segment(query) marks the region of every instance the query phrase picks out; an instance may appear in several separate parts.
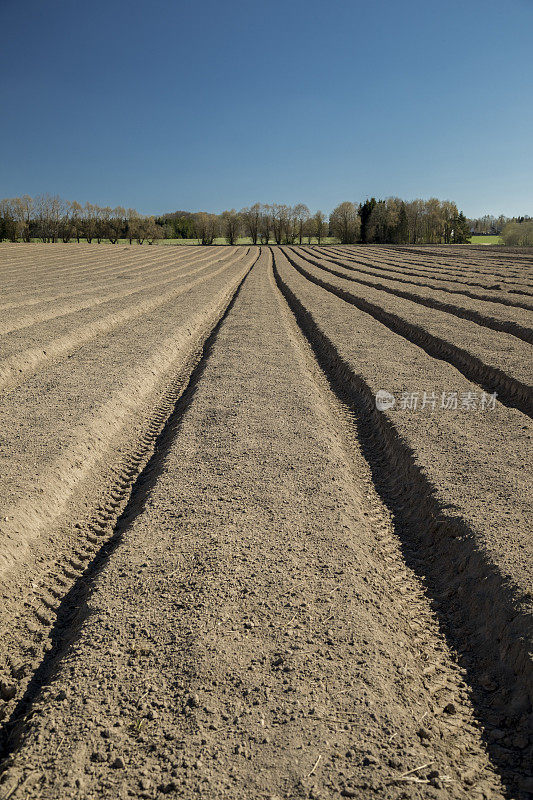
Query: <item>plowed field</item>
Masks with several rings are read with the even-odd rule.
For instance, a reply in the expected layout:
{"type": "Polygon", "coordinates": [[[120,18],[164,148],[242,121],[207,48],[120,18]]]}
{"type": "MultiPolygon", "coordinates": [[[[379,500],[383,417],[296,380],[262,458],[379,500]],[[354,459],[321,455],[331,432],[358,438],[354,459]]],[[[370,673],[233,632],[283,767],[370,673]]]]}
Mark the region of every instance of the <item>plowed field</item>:
{"type": "Polygon", "coordinates": [[[240,800],[455,798],[533,798],[533,548],[531,530],[531,345],[533,341],[533,259],[526,251],[445,246],[140,247],[18,244],[0,246],[0,800],[94,798],[220,798],[240,800]]]}

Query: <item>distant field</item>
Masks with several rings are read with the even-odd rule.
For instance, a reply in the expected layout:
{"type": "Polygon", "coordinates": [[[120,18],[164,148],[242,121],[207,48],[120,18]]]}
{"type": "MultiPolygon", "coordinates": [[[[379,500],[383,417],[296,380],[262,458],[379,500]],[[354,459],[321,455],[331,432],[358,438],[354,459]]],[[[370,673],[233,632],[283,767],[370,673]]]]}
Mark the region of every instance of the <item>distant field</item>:
{"type": "MultiPolygon", "coordinates": [[[[199,239],[165,239],[157,241],[157,244],[170,245],[195,245],[199,243],[199,239]]],[[[238,245],[251,245],[252,241],[250,237],[240,237],[236,240],[238,245]]],[[[340,241],[334,237],[325,237],[320,241],[324,244],[335,244],[340,241]]],[[[216,237],[213,243],[215,245],[223,245],[227,243],[225,237],[216,237]]],[[[317,244],[317,239],[312,236],[310,244],[317,244]]],[[[304,244],[308,244],[309,242],[306,236],[305,239],[304,244]]],[[[270,240],[271,245],[276,243],[272,240],[270,240]]]]}
{"type": "Polygon", "coordinates": [[[499,235],[475,235],[470,238],[470,244],[485,245],[503,244],[503,241],[499,235]]]}
{"type": "MultiPolygon", "coordinates": [[[[489,236],[477,235],[470,238],[469,243],[477,245],[486,245],[503,244],[503,241],[499,235],[489,236]]],[[[155,245],[175,245],[192,246],[200,244],[199,239],[181,239],[173,238],[171,239],[159,239],[154,242],[155,245]]],[[[325,237],[321,240],[321,244],[328,245],[339,244],[339,239],[332,237],[325,237]]],[[[252,245],[251,237],[239,237],[237,241],[237,245],[252,245]]],[[[212,244],[217,246],[227,244],[225,237],[217,237],[212,244]]],[[[305,236],[304,244],[318,244],[317,239],[313,236],[310,243],[305,236]]],[[[119,245],[129,245],[129,239],[121,239],[117,240],[119,245]]],[[[41,239],[32,239],[32,243],[41,243],[41,239]]],[[[82,238],[79,243],[87,243],[86,239],[82,238]]],[[[110,242],[106,239],[102,239],[102,244],[110,242]]],[[[273,245],[276,243],[271,239],[269,243],[273,245]]],[[[70,243],[77,244],[74,238],[70,243]]],[[[94,238],[92,244],[98,244],[94,238]]],[[[138,245],[135,240],[132,245],[138,245]]],[[[149,244],[146,240],[143,244],[149,244]]]]}

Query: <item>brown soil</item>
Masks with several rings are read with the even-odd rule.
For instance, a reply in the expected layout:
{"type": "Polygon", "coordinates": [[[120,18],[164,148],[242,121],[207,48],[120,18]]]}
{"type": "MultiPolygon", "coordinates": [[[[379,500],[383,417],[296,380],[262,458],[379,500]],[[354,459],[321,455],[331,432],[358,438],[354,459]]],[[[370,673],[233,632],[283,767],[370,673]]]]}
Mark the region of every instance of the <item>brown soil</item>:
{"type": "MultiPolygon", "coordinates": [[[[532,550],[528,524],[530,426],[526,372],[527,346],[522,339],[351,280],[354,248],[223,248],[136,248],[16,245],[0,249],[4,338],[1,463],[3,477],[0,534],[0,653],[1,799],[140,798],[359,798],[532,798],[532,550]],[[481,393],[496,374],[505,396],[491,411],[375,409],[376,390],[481,393]]],[[[449,248],[461,275],[501,270],[506,258],[449,248]]],[[[395,261],[413,281],[412,261],[442,258],[438,249],[390,248],[395,261]]],[[[528,278],[525,256],[508,253],[508,266],[528,278]]],[[[385,248],[364,248],[365,260],[391,260],[385,248]]],[[[527,311],[515,309],[524,330],[527,311]]]]}

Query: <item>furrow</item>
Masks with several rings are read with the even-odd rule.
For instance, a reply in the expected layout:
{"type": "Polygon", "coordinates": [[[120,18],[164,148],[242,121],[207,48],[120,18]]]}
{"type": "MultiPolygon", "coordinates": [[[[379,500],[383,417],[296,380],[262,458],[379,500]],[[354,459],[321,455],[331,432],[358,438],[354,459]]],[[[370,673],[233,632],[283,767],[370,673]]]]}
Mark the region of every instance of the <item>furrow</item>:
{"type": "Polygon", "coordinates": [[[216,260],[203,259],[206,263],[195,265],[196,269],[188,269],[177,273],[172,271],[171,267],[166,267],[164,272],[174,272],[168,277],[150,282],[149,279],[153,277],[153,273],[144,277],[142,285],[116,292],[107,292],[105,296],[93,297],[63,306],[55,305],[52,309],[31,314],[20,318],[16,321],[0,323],[0,335],[5,335],[12,332],[32,327],[37,324],[62,318],[83,310],[89,310],[119,300],[136,295],[147,295],[153,290],[163,287],[207,269],[220,262],[228,260],[233,254],[227,253],[216,260]]]}
{"type": "Polygon", "coordinates": [[[17,520],[16,540],[3,525],[4,542],[13,540],[16,548],[7,560],[4,545],[1,564],[2,590],[7,600],[6,588],[10,587],[11,610],[6,603],[0,640],[0,680],[13,688],[13,696],[0,706],[0,720],[5,719],[0,736],[4,759],[14,747],[16,725],[28,710],[43,677],[40,667],[49,660],[51,630],[60,628],[61,643],[69,642],[69,628],[78,609],[77,600],[101,562],[118,541],[117,526],[137,485],[142,483],[144,470],[155,452],[184,392],[196,373],[212,338],[231,307],[246,277],[259,257],[257,251],[236,277],[214,300],[191,317],[187,330],[178,330],[173,338],[163,342],[152,363],[145,364],[132,374],[127,386],[105,404],[94,420],[88,420],[80,443],[63,456],[53,471],[54,479],[48,476],[45,494],[38,488],[24,503],[25,513],[9,515],[17,520]],[[121,441],[121,429],[127,416],[137,415],[136,432],[128,441],[121,441]],[[46,555],[28,559],[28,550],[37,536],[47,541],[46,555]],[[97,485],[87,482],[96,469],[97,485]],[[82,490],[85,495],[83,503],[78,499],[82,490]]]}
{"type": "MultiPolygon", "coordinates": [[[[393,313],[389,312],[375,304],[311,273],[295,260],[286,250],[285,255],[293,267],[308,280],[369,314],[392,331],[404,337],[414,344],[422,348],[432,357],[446,360],[460,371],[466,377],[481,386],[490,393],[497,392],[500,401],[519,410],[529,416],[533,416],[533,402],[531,388],[519,380],[509,375],[502,370],[484,362],[469,352],[445,340],[393,313]]],[[[344,277],[341,273],[332,273],[344,277]]]]}
{"type": "Polygon", "coordinates": [[[130,320],[154,310],[166,302],[183,294],[191,288],[220,274],[241,259],[238,259],[161,296],[144,301],[131,308],[128,308],[100,318],[53,340],[45,343],[43,347],[30,347],[11,356],[0,362],[0,389],[11,388],[22,380],[30,372],[41,367],[53,359],[66,355],[97,336],[106,333],[117,326],[124,325],[130,320]]]}
{"type": "MultiPolygon", "coordinates": [[[[508,306],[533,310],[533,304],[496,294],[485,295],[469,290],[469,286],[479,287],[489,290],[493,287],[459,278],[450,277],[449,272],[443,272],[442,276],[438,275],[438,270],[433,269],[431,274],[412,271],[406,268],[406,264],[357,259],[335,251],[331,252],[322,248],[319,252],[322,257],[331,262],[355,271],[375,277],[381,277],[390,280],[468,297],[474,299],[498,303],[508,306]],[[418,280],[411,280],[406,276],[411,276],[415,278],[423,278],[432,282],[428,283],[418,280]],[[462,284],[459,288],[445,286],[446,283],[455,284],[462,284]],[[351,268],[346,262],[359,265],[351,268]],[[373,271],[365,270],[360,267],[366,267],[373,271]],[[437,273],[438,277],[434,277],[437,273]]],[[[510,289],[505,286],[505,292],[525,295],[533,298],[533,293],[524,290],[510,289]]],[[[304,247],[303,250],[311,255],[316,252],[304,247]]]]}
{"type": "Polygon", "coordinates": [[[331,318],[324,307],[318,315],[313,304],[291,285],[279,251],[274,252],[274,267],[276,282],[310,345],[335,394],[351,410],[358,438],[371,469],[377,490],[394,515],[395,525],[403,539],[405,559],[424,579],[449,640],[453,643],[459,661],[465,666],[476,697],[478,715],[488,729],[493,725],[523,734],[524,739],[513,753],[506,748],[488,745],[492,756],[508,783],[510,796],[530,781],[531,709],[533,682],[531,597],[524,596],[498,568],[479,545],[477,536],[457,511],[442,504],[442,495],[431,482],[410,442],[399,431],[389,413],[376,410],[375,391],[336,344],[337,330],[333,321],[327,330],[323,323],[331,318]]]}
{"type": "MultiPolygon", "coordinates": [[[[366,280],[355,275],[348,278],[352,281],[389,294],[404,298],[428,307],[443,311],[462,319],[466,319],[488,328],[501,332],[508,333],[528,343],[533,344],[533,329],[510,320],[500,319],[479,312],[474,309],[467,308],[450,303],[444,302],[432,297],[425,297],[414,292],[405,291],[398,288],[392,288],[384,284],[366,280]]],[[[325,264],[309,257],[305,257],[309,262],[323,269],[325,264]]],[[[347,278],[347,276],[337,272],[330,268],[325,268],[339,277],[347,278]]]]}

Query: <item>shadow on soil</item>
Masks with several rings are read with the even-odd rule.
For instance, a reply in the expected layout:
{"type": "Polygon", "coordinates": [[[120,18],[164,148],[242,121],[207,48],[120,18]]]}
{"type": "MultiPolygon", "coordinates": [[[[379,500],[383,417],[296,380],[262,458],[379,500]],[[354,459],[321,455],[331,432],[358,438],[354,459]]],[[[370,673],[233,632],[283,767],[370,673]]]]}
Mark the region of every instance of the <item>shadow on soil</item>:
{"type": "Polygon", "coordinates": [[[391,512],[406,563],[421,579],[451,650],[464,671],[475,713],[483,729],[485,741],[493,764],[500,774],[510,800],[529,800],[533,795],[531,698],[533,694],[532,662],[528,650],[532,637],[528,598],[520,598],[518,590],[507,584],[492,564],[488,563],[479,549],[472,532],[461,518],[453,516],[437,503],[432,486],[416,465],[414,454],[384,415],[376,410],[374,396],[367,384],[355,374],[278,273],[274,255],[275,280],[337,398],[348,411],[379,495],[391,512]]]}
{"type": "Polygon", "coordinates": [[[88,602],[96,580],[119,545],[132,521],[142,513],[152,490],[163,468],[166,457],[180,429],[184,415],[192,402],[220,329],[231,310],[250,271],[250,269],[241,282],[222,316],[205,342],[200,359],[191,374],[183,393],[177,401],[154,445],[154,451],[150,459],[133,484],[129,501],[115,524],[113,534],[101,547],[67,594],[63,598],[57,610],[55,623],[50,630],[49,638],[52,645],[33,674],[24,694],[15,707],[10,717],[4,723],[0,740],[0,773],[10,765],[10,759],[24,739],[25,725],[33,703],[45,687],[50,684],[70,646],[79,636],[83,624],[89,613],[88,602]]]}

